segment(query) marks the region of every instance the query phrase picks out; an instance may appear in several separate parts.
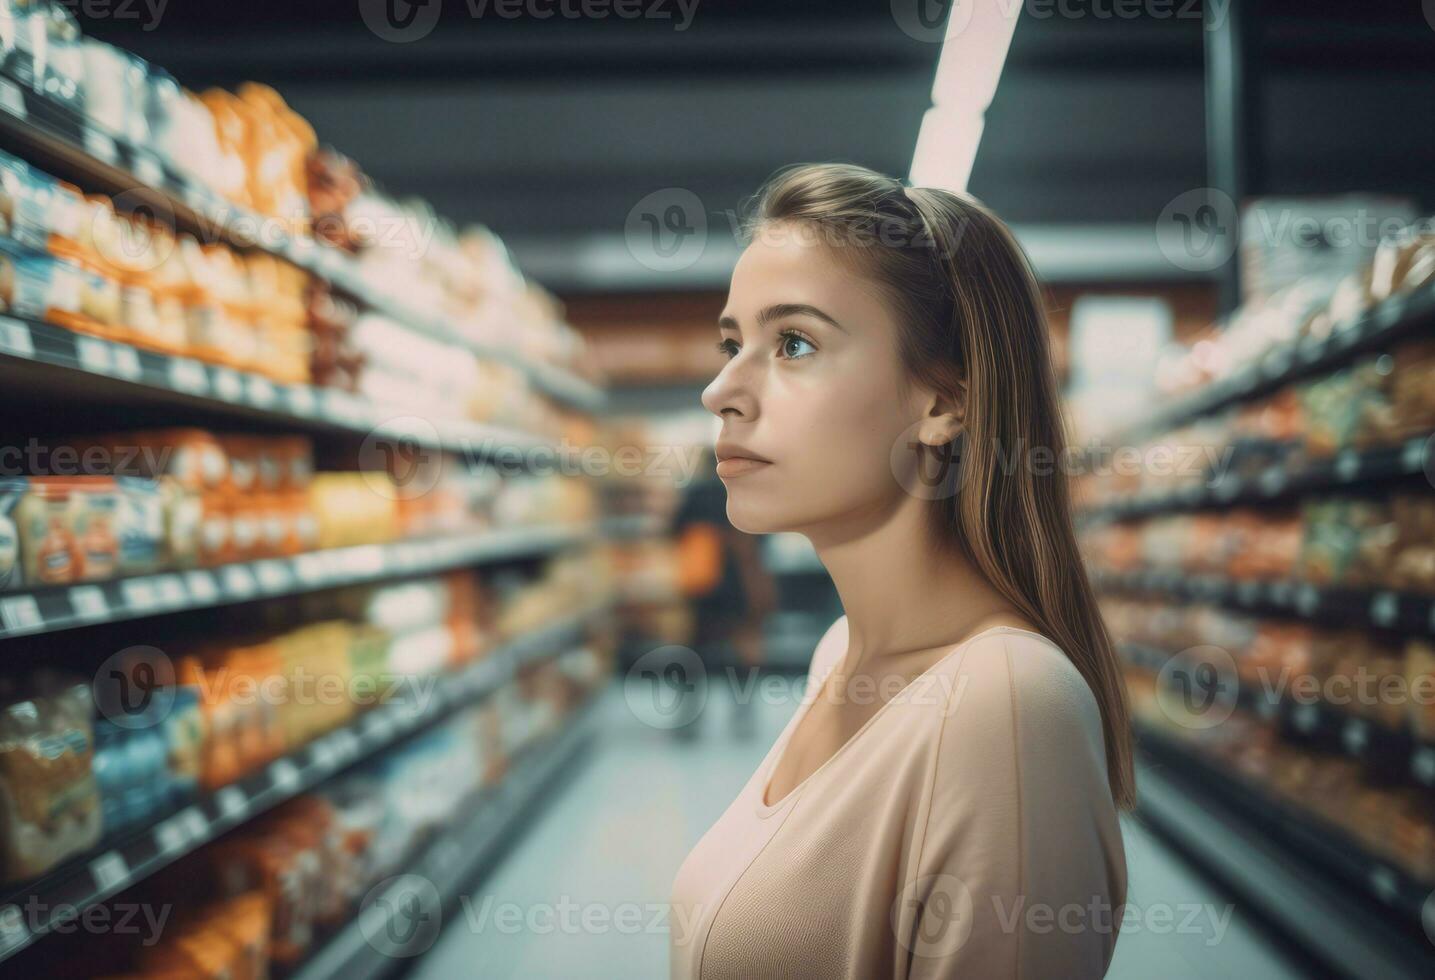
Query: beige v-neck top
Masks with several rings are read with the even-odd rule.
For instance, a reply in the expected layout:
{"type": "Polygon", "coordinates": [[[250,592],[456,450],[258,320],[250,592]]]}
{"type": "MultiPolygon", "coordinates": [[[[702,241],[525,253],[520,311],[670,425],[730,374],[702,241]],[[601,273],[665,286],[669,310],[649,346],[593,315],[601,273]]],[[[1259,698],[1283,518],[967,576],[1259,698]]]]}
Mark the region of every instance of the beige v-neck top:
{"type": "Polygon", "coordinates": [[[673,886],[670,943],[672,980],[727,980],[929,978],[1058,978],[1078,980],[1103,976],[1114,952],[1127,883],[1123,841],[1108,783],[1099,708],[1088,685],[1059,647],[1040,634],[1012,627],[993,627],[959,644],[878,710],[836,753],[780,800],[764,804],[765,787],[791,734],[848,648],[845,615],[824,634],[814,654],[803,701],[741,793],[683,862],[673,886]]]}

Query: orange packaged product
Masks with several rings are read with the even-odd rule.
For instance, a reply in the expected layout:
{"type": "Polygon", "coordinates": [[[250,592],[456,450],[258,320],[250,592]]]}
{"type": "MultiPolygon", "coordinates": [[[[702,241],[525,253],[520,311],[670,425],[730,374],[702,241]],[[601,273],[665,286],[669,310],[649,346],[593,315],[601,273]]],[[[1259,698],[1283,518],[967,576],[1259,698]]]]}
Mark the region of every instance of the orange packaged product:
{"type": "Polygon", "coordinates": [[[209,903],[204,910],[204,921],[228,939],[236,950],[234,980],[267,980],[269,975],[270,943],[270,929],[272,917],[272,902],[262,890],[255,889],[209,903]]]}
{"type": "Polygon", "coordinates": [[[109,198],[97,195],[81,198],[74,238],[56,239],[52,244],[52,254],[76,269],[80,279],[78,311],[56,310],[52,319],[66,328],[126,342],[130,339],[122,321],[119,270],[112,262],[112,257],[122,252],[119,237],[118,221],[109,198]]]}
{"type": "Polygon", "coordinates": [[[306,162],[317,145],[312,129],[290,109],[275,89],[248,81],[238,88],[239,111],[247,113],[249,142],[247,146],[251,199],[257,210],[281,219],[292,235],[307,234],[309,225],[306,162]]]}
{"type": "Polygon", "coordinates": [[[223,434],[216,437],[229,462],[227,481],[222,488],[228,493],[242,495],[261,489],[259,468],[261,464],[261,438],[245,435],[223,434]]]}
{"type": "Polygon", "coordinates": [[[111,478],[99,476],[57,478],[33,478],[26,481],[27,491],[15,510],[15,521],[22,561],[22,580],[34,584],[55,584],[112,578],[116,574],[119,558],[119,542],[116,530],[119,496],[117,485],[111,478]]]}
{"type": "Polygon", "coordinates": [[[195,925],[176,935],[167,936],[162,942],[152,946],[142,946],[138,955],[139,964],[144,974],[179,975],[195,980],[233,980],[239,952],[224,934],[211,925],[195,925]]]}
{"type": "Polygon", "coordinates": [[[238,100],[229,92],[214,87],[198,95],[201,102],[209,109],[214,120],[217,140],[226,164],[221,173],[214,175],[215,189],[235,203],[251,207],[249,164],[245,150],[248,137],[246,120],[237,109],[238,100]]]}
{"type": "Polygon", "coordinates": [[[229,560],[239,562],[248,561],[263,557],[263,514],[259,507],[260,496],[254,492],[244,496],[228,494],[221,498],[228,519],[229,535],[229,560]]]}
{"type": "Polygon", "coordinates": [[[291,965],[299,960],[312,942],[314,877],[318,862],[317,855],[305,852],[284,836],[270,832],[269,820],[248,828],[243,836],[222,840],[207,850],[221,893],[236,895],[258,890],[265,896],[269,909],[270,958],[276,964],[291,965]]]}
{"type": "Polygon", "coordinates": [[[233,536],[233,520],[228,498],[223,494],[210,493],[199,496],[198,503],[197,561],[200,566],[211,566],[227,563],[235,560],[236,551],[233,536]]]}
{"type": "Polygon", "coordinates": [[[237,735],[239,726],[238,709],[230,697],[230,689],[216,669],[217,663],[212,652],[208,654],[197,652],[184,655],[176,661],[176,678],[181,685],[193,686],[198,690],[205,732],[201,747],[199,783],[207,791],[211,791],[237,780],[241,771],[240,749],[237,735]]]}
{"type": "Polygon", "coordinates": [[[344,836],[338,823],[333,805],[321,796],[304,795],[287,802],[275,816],[276,830],[317,856],[318,864],[313,910],[315,922],[321,925],[335,925],[345,917],[348,897],[343,886],[344,882],[343,867],[348,860],[344,850],[344,836]]]}

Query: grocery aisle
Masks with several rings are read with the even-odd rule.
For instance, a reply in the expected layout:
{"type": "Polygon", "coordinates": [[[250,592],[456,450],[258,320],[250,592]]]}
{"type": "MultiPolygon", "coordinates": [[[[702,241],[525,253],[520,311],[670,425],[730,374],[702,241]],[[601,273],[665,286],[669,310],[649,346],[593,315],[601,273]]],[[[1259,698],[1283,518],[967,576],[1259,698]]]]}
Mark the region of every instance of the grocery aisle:
{"type": "MultiPolygon", "coordinates": [[[[756,702],[756,724],[750,739],[735,734],[729,725],[733,705],[725,685],[711,685],[700,737],[688,742],[643,724],[628,709],[620,683],[603,692],[600,736],[592,753],[550,797],[525,834],[491,875],[465,889],[467,897],[446,919],[438,941],[406,976],[411,980],[506,980],[523,977],[654,978],[666,975],[670,923],[663,908],[678,863],[743,784],[779,732],[790,710],[786,704],[756,702]],[[506,930],[497,924],[498,910],[507,904],[518,910],[506,930]]],[[[1158,976],[1175,980],[1292,980],[1309,975],[1293,964],[1236,902],[1200,877],[1138,820],[1124,819],[1133,928],[1122,933],[1109,977],[1115,980],[1146,980],[1158,976]]]]}

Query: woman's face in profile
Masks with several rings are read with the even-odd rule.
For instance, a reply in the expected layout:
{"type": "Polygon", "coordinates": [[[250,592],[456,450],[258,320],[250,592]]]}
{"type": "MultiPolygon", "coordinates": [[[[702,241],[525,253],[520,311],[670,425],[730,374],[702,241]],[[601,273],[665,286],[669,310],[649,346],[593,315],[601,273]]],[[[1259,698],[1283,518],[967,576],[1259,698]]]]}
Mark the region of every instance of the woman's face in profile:
{"type": "Polygon", "coordinates": [[[918,418],[917,388],[900,403],[896,322],[874,283],[859,276],[813,230],[787,223],[766,225],[739,257],[719,325],[727,363],[702,394],[703,405],[723,420],[718,445],[734,443],[772,463],[725,475],[718,470],[728,491],[727,515],[734,526],[749,533],[808,530],[831,521],[880,519],[903,495],[892,457],[918,418]]]}

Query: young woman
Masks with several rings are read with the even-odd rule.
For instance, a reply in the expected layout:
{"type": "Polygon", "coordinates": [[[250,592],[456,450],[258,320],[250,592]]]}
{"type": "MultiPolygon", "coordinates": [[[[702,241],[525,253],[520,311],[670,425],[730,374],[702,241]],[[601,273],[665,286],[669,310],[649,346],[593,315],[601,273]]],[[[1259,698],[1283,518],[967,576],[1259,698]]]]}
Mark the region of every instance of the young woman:
{"type": "Polygon", "coordinates": [[[1134,806],[1135,790],[1124,683],[1074,540],[1066,479],[1063,424],[1039,285],[1020,246],[997,217],[967,197],[902,183],[860,167],[825,163],[785,169],[761,191],[718,327],[727,362],[702,399],[724,423],[716,448],[731,523],[748,534],[793,531],[807,535],[833,579],[845,611],[816,645],[803,701],[746,787],[683,863],[674,885],[673,978],[1087,978],[1103,976],[1112,956],[1127,889],[1119,813],[1134,806]]]}

